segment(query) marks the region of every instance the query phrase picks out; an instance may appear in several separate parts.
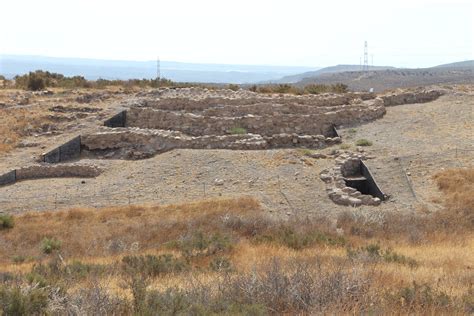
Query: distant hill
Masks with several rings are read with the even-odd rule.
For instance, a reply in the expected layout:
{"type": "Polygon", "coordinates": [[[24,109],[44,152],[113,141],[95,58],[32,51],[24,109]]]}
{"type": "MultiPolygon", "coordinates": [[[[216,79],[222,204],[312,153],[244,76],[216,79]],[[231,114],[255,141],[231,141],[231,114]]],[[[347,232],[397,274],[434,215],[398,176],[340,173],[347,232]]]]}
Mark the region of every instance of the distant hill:
{"type": "MultiPolygon", "coordinates": [[[[337,65],[335,66],[327,67],[312,71],[306,72],[300,74],[287,76],[272,82],[275,83],[295,83],[308,78],[316,77],[323,74],[330,73],[335,73],[351,71],[361,71],[361,65],[337,65]]],[[[387,66],[370,66],[370,70],[376,70],[395,69],[395,67],[387,66]]]]}
{"type": "Polygon", "coordinates": [[[434,67],[428,68],[407,69],[388,66],[371,66],[368,72],[361,71],[360,65],[338,65],[294,75],[286,76],[278,80],[271,81],[271,83],[290,83],[302,86],[313,83],[320,84],[329,84],[342,83],[348,85],[351,90],[360,91],[368,90],[373,87],[375,91],[382,91],[388,89],[448,83],[473,83],[474,67],[474,60],[464,61],[440,65],[434,67]]]}
{"type": "MultiPolygon", "coordinates": [[[[156,61],[119,61],[92,59],[62,58],[36,56],[0,55],[0,73],[8,78],[40,69],[63,74],[67,76],[79,75],[92,80],[100,78],[111,79],[156,78],[156,61]]],[[[242,65],[212,64],[187,63],[168,61],[161,61],[161,76],[174,81],[185,82],[234,83],[254,83],[267,80],[275,80],[285,76],[306,72],[315,68],[307,67],[277,66],[242,65]]]]}
{"type": "Polygon", "coordinates": [[[448,65],[430,68],[410,69],[404,69],[398,68],[365,72],[361,71],[350,71],[334,73],[326,73],[313,77],[303,79],[296,84],[302,86],[313,83],[320,84],[329,84],[342,83],[348,85],[349,89],[356,91],[366,91],[373,87],[375,91],[381,91],[389,89],[431,85],[436,84],[458,84],[465,83],[474,84],[474,67],[470,67],[446,66],[448,65]]]}
{"type": "Polygon", "coordinates": [[[457,62],[452,63],[444,64],[433,67],[434,68],[474,68],[474,60],[469,60],[465,61],[457,62]]]}

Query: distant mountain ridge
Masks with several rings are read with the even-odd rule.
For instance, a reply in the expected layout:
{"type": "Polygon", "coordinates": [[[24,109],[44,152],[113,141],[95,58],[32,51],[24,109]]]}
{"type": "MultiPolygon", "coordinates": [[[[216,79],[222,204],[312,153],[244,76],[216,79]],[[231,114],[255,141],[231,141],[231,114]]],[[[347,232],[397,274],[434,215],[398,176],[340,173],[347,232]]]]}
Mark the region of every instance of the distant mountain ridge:
{"type": "MultiPolygon", "coordinates": [[[[286,76],[274,82],[277,83],[295,83],[302,80],[306,78],[315,77],[327,73],[334,73],[350,71],[361,71],[361,65],[346,65],[342,64],[340,65],[332,66],[323,68],[316,70],[303,73],[295,75],[286,76]]],[[[369,69],[372,70],[378,70],[393,69],[396,67],[386,66],[370,66],[369,69]]]]}
{"type": "Polygon", "coordinates": [[[382,69],[376,70],[372,68],[366,71],[323,72],[311,77],[307,77],[295,83],[297,85],[302,86],[310,84],[329,84],[342,83],[347,85],[351,90],[360,91],[366,91],[372,88],[376,91],[381,91],[389,89],[431,85],[438,84],[474,84],[474,61],[464,61],[453,63],[440,65],[429,68],[420,68],[412,69],[391,67],[387,69],[382,69]]]}
{"type": "MultiPolygon", "coordinates": [[[[157,69],[156,61],[124,61],[93,59],[46,57],[40,56],[0,55],[0,74],[9,78],[39,69],[71,76],[79,75],[89,79],[95,80],[99,78],[108,79],[128,79],[155,78],[157,69]]],[[[254,83],[265,80],[276,80],[282,77],[309,71],[314,69],[313,67],[248,65],[206,64],[167,61],[160,61],[161,77],[175,81],[186,82],[241,83],[254,83]]]]}

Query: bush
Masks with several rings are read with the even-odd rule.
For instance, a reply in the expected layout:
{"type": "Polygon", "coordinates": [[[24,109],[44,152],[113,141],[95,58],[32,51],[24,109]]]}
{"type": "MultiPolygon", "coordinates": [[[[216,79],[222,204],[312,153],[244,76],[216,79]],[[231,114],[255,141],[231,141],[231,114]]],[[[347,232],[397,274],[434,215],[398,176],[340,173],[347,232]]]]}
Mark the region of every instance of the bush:
{"type": "Polygon", "coordinates": [[[213,258],[213,259],[210,263],[210,267],[212,271],[221,272],[226,271],[224,272],[228,272],[232,270],[232,265],[231,261],[227,258],[223,257],[216,257],[218,258],[213,258]]]}
{"type": "Polygon", "coordinates": [[[55,251],[59,250],[61,248],[62,242],[59,240],[55,238],[44,238],[41,242],[41,248],[42,252],[46,254],[50,254],[55,251]]]}
{"type": "Polygon", "coordinates": [[[238,91],[240,89],[239,85],[235,84],[230,84],[226,87],[229,89],[233,91],[238,91]]]}
{"type": "Polygon", "coordinates": [[[40,315],[47,314],[48,300],[48,294],[42,289],[38,289],[33,287],[21,289],[20,287],[16,287],[10,288],[0,287],[0,314],[5,315],[40,315]]]}
{"type": "Polygon", "coordinates": [[[131,275],[141,275],[147,277],[155,277],[164,274],[179,272],[183,271],[188,268],[187,264],[183,261],[174,257],[173,255],[169,254],[165,254],[158,257],[153,255],[139,256],[125,256],[122,260],[122,264],[123,270],[131,275]]]}
{"type": "Polygon", "coordinates": [[[389,300],[396,304],[402,303],[402,307],[412,312],[426,311],[426,309],[430,307],[438,310],[449,307],[452,304],[451,299],[445,292],[432,289],[429,285],[425,284],[420,285],[415,282],[413,282],[412,286],[404,287],[394,294],[388,294],[389,300]]]}
{"type": "Polygon", "coordinates": [[[8,214],[0,214],[0,230],[5,229],[10,229],[14,227],[14,217],[8,214]]]}
{"type": "Polygon", "coordinates": [[[359,146],[372,146],[373,143],[370,141],[366,139],[360,139],[356,141],[356,145],[359,146]]]}
{"type": "Polygon", "coordinates": [[[12,261],[17,264],[20,264],[26,261],[26,257],[21,255],[16,255],[12,257],[12,261]]]}
{"type": "Polygon", "coordinates": [[[347,250],[347,254],[350,259],[362,260],[377,261],[383,261],[391,263],[396,263],[410,266],[411,267],[417,267],[417,262],[413,259],[395,252],[389,248],[385,250],[381,249],[380,245],[376,244],[370,244],[355,250],[348,248],[347,250]]]}
{"type": "Polygon", "coordinates": [[[312,84],[305,86],[304,91],[309,94],[317,94],[324,93],[328,91],[328,87],[326,85],[320,84],[312,84]]]}
{"type": "Polygon", "coordinates": [[[230,132],[230,134],[236,135],[240,135],[247,134],[247,130],[245,128],[239,127],[234,127],[232,128],[231,128],[229,132],[230,132]]]}
{"type": "Polygon", "coordinates": [[[45,89],[46,85],[44,79],[35,73],[30,73],[28,77],[27,86],[27,88],[28,90],[37,91],[45,89]]]}
{"type": "Polygon", "coordinates": [[[300,250],[306,248],[319,244],[335,246],[343,246],[347,241],[342,237],[338,236],[334,237],[317,230],[301,231],[296,231],[294,228],[286,226],[282,226],[277,229],[257,238],[257,242],[274,242],[296,250],[300,250]]]}
{"type": "Polygon", "coordinates": [[[221,235],[220,233],[216,233],[212,235],[206,235],[201,232],[198,232],[183,238],[181,240],[169,242],[168,245],[169,248],[174,248],[180,250],[185,258],[200,256],[208,256],[228,251],[232,249],[232,242],[230,237],[225,235],[221,235]]]}

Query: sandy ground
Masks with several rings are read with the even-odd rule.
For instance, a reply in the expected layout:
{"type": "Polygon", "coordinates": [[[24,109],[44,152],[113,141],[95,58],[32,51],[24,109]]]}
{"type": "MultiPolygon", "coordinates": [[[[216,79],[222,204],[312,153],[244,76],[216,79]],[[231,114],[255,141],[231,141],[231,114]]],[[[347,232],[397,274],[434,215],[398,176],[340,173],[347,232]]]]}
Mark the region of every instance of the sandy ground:
{"type": "MultiPolygon", "coordinates": [[[[382,188],[391,198],[378,207],[365,206],[354,208],[335,205],[327,196],[324,183],[319,179],[319,172],[334,165],[334,159],[316,159],[304,157],[301,150],[238,151],[222,150],[174,150],[149,159],[136,161],[116,160],[92,160],[88,161],[104,168],[105,172],[95,179],[82,179],[74,178],[31,180],[0,188],[0,200],[1,210],[16,213],[32,210],[50,210],[66,208],[73,206],[99,206],[148,203],[168,204],[203,199],[249,195],[258,198],[267,211],[277,217],[286,218],[293,216],[336,216],[341,212],[350,210],[369,217],[376,217],[385,212],[416,212],[422,204],[433,210],[440,206],[435,203],[439,193],[432,180],[432,175],[443,168],[472,166],[474,161],[474,96],[464,93],[456,93],[444,96],[434,102],[390,107],[383,118],[367,124],[341,128],[344,143],[351,146],[348,150],[356,150],[354,143],[357,139],[365,138],[374,142],[373,146],[364,148],[374,159],[368,160],[368,164],[382,188]]],[[[20,166],[31,161],[34,155],[45,149],[37,148],[20,148],[0,157],[0,170],[20,166]]],[[[100,123],[97,116],[90,116],[77,128],[60,135],[35,138],[44,140],[44,146],[56,144],[100,123]]],[[[104,113],[113,113],[116,109],[113,102],[104,105],[104,113]]],[[[322,151],[327,153],[340,147],[335,146],[322,151]]]]}

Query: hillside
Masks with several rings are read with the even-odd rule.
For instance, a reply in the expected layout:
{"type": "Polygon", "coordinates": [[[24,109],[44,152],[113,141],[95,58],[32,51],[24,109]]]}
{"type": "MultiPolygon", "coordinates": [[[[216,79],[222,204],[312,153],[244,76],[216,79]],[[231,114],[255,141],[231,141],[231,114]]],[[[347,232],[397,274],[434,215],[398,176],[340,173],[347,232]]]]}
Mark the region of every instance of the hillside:
{"type": "MultiPolygon", "coordinates": [[[[337,65],[323,68],[316,70],[303,73],[295,75],[286,76],[276,81],[273,81],[273,83],[295,83],[305,79],[319,76],[323,74],[332,73],[337,73],[351,71],[361,71],[361,65],[337,65]]],[[[395,69],[395,67],[387,66],[370,66],[370,70],[376,70],[395,69]]]]}
{"type": "MultiPolygon", "coordinates": [[[[136,78],[156,78],[156,61],[130,61],[72,58],[63,58],[36,56],[0,55],[0,74],[10,78],[40,69],[63,74],[67,76],[74,76],[79,75],[91,80],[101,79],[120,79],[124,80],[136,78]]],[[[250,65],[210,64],[188,63],[169,61],[161,61],[161,73],[162,77],[179,82],[233,83],[237,84],[244,83],[253,83],[266,80],[275,80],[284,76],[293,75],[314,69],[309,67],[278,66],[250,65]]]]}
{"type": "Polygon", "coordinates": [[[314,77],[303,79],[296,84],[302,86],[309,84],[327,84],[342,83],[348,85],[350,90],[359,91],[366,91],[373,87],[375,91],[383,91],[388,89],[414,87],[415,86],[426,86],[436,84],[472,84],[474,80],[473,68],[453,67],[434,67],[436,68],[414,69],[390,69],[366,72],[358,71],[351,71],[335,73],[327,73],[314,77]]]}
{"type": "Polygon", "coordinates": [[[465,61],[457,62],[439,65],[432,68],[473,68],[474,66],[474,60],[467,60],[465,61]]]}

